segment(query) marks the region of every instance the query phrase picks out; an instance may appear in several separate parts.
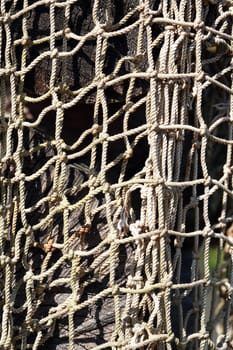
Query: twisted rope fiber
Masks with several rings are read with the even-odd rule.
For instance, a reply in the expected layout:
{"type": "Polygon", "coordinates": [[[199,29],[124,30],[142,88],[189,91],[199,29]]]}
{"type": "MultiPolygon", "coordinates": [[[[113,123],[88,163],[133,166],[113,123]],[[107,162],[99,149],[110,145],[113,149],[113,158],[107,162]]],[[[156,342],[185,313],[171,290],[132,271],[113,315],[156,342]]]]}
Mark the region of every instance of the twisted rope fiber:
{"type": "Polygon", "coordinates": [[[233,9],[231,1],[145,0],[125,1],[121,7],[117,1],[92,0],[89,5],[76,0],[0,1],[0,196],[0,295],[0,349],[15,349],[110,349],[233,349],[232,319],[233,247],[231,224],[233,220],[232,201],[232,150],[233,92],[232,71],[233,9]],[[74,127],[69,116],[74,112],[76,123],[74,127]]]}

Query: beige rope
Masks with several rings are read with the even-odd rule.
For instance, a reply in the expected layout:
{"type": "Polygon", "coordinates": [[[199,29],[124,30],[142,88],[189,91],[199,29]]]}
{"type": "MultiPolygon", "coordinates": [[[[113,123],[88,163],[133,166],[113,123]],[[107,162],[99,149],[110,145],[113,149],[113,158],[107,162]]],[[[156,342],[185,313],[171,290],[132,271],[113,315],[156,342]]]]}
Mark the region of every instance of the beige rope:
{"type": "Polygon", "coordinates": [[[225,234],[227,223],[232,221],[232,120],[233,100],[232,66],[232,2],[172,0],[139,0],[122,2],[95,0],[86,3],[75,0],[2,1],[0,5],[0,254],[0,323],[0,348],[5,349],[94,349],[222,349],[233,348],[232,315],[233,256],[231,236],[225,234]]]}

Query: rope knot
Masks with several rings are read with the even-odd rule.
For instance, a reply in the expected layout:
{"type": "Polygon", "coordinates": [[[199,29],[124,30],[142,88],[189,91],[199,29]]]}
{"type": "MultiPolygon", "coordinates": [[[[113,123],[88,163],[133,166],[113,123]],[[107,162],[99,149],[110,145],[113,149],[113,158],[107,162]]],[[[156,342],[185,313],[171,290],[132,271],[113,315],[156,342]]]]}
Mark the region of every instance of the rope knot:
{"type": "Polygon", "coordinates": [[[206,26],[205,25],[203,21],[198,21],[198,20],[194,22],[194,29],[197,31],[202,29],[206,26]]]}
{"type": "Polygon", "coordinates": [[[60,157],[60,161],[64,163],[67,163],[68,158],[66,153],[62,153],[60,157]]]}
{"type": "Polygon", "coordinates": [[[208,128],[206,124],[203,124],[200,128],[200,136],[202,137],[210,135],[209,134],[208,128]]]}
{"type": "Polygon", "coordinates": [[[204,186],[211,186],[212,183],[212,179],[209,175],[208,177],[204,179],[204,186]]]}
{"type": "Polygon", "coordinates": [[[200,71],[197,76],[196,79],[196,81],[200,82],[204,80],[205,76],[205,75],[204,71],[200,71]]]}
{"type": "Polygon", "coordinates": [[[34,273],[30,270],[26,272],[24,278],[23,278],[25,282],[30,281],[28,280],[32,280],[33,274],[34,273]]]}
{"type": "Polygon", "coordinates": [[[56,48],[54,48],[51,52],[50,56],[52,60],[53,59],[58,57],[58,49],[56,48]]]}
{"type": "Polygon", "coordinates": [[[214,233],[214,231],[209,227],[205,227],[203,231],[203,237],[205,238],[212,237],[214,233]]]}
{"type": "Polygon", "coordinates": [[[93,124],[92,128],[92,132],[93,136],[94,136],[98,135],[101,130],[101,126],[99,124],[95,123],[96,124],[93,124]]]}
{"type": "Polygon", "coordinates": [[[60,101],[59,101],[55,104],[55,108],[58,109],[62,109],[63,107],[63,103],[60,101]]]}
{"type": "Polygon", "coordinates": [[[23,37],[21,43],[22,41],[22,46],[28,47],[32,46],[32,42],[31,37],[27,36],[25,36],[23,37]]]}
{"type": "Polygon", "coordinates": [[[131,149],[127,149],[124,153],[124,159],[127,159],[125,160],[132,158],[133,154],[133,150],[130,148],[131,149]]]}
{"type": "Polygon", "coordinates": [[[108,140],[109,136],[109,134],[104,132],[101,132],[99,136],[99,139],[101,143],[108,140]]]}
{"type": "Polygon", "coordinates": [[[99,23],[98,25],[96,25],[95,31],[96,35],[99,35],[100,36],[105,32],[103,28],[99,23]]]}
{"type": "Polygon", "coordinates": [[[5,15],[1,18],[3,23],[5,24],[9,24],[11,21],[11,17],[9,13],[5,13],[7,14],[3,14],[5,15]]]}
{"type": "Polygon", "coordinates": [[[152,79],[153,78],[157,78],[158,73],[157,70],[150,68],[148,68],[147,73],[149,74],[149,78],[152,79]]]}
{"type": "Polygon", "coordinates": [[[111,187],[109,183],[105,182],[103,186],[103,193],[105,194],[109,192],[110,192],[111,187]]]}
{"type": "Polygon", "coordinates": [[[153,23],[153,15],[152,15],[148,12],[144,12],[144,25],[147,26],[151,26],[153,23]]]}
{"type": "Polygon", "coordinates": [[[15,178],[16,182],[18,182],[25,179],[26,175],[25,174],[20,172],[21,171],[16,171],[15,174],[15,178]]]}

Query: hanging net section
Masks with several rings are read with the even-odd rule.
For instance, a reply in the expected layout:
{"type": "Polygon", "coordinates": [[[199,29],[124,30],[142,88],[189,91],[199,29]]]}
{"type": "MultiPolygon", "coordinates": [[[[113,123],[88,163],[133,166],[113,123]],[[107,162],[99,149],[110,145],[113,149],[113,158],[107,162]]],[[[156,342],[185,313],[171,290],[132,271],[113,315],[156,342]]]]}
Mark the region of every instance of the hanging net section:
{"type": "Polygon", "coordinates": [[[233,6],[231,1],[145,0],[45,0],[33,1],[1,0],[0,5],[0,274],[0,348],[7,350],[45,349],[54,350],[118,349],[169,350],[176,349],[233,349],[232,314],[233,259],[232,162],[232,93],[232,74],[233,6]]]}

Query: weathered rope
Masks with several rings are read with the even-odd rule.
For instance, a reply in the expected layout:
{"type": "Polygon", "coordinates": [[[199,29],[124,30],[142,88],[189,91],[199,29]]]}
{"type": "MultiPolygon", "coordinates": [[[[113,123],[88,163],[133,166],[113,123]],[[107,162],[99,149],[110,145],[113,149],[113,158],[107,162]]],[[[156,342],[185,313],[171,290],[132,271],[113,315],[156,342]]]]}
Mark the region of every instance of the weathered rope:
{"type": "Polygon", "coordinates": [[[96,349],[231,349],[233,345],[232,323],[233,245],[230,224],[233,220],[232,207],[232,120],[233,101],[232,71],[233,9],[231,1],[144,0],[104,1],[51,0],[21,1],[2,0],[0,7],[0,121],[0,295],[0,349],[7,349],[96,349]]]}

